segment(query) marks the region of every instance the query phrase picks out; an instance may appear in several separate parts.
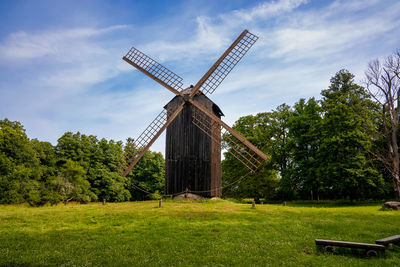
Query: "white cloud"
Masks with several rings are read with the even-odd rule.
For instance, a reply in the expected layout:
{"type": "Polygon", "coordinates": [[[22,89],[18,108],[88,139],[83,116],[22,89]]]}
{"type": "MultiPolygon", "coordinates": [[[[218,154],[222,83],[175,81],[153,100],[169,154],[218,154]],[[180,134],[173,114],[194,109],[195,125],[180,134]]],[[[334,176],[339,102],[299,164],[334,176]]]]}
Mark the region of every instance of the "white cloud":
{"type": "Polygon", "coordinates": [[[274,1],[262,3],[254,7],[249,9],[245,9],[234,11],[230,14],[222,17],[226,20],[236,19],[245,22],[254,21],[252,20],[260,19],[264,20],[274,16],[280,15],[280,14],[292,11],[301,5],[309,2],[309,0],[282,0],[278,1],[274,1]]]}
{"type": "Polygon", "coordinates": [[[142,46],[143,52],[148,53],[161,60],[198,60],[199,58],[206,59],[227,48],[234,37],[240,33],[250,22],[255,23],[267,20],[271,17],[278,16],[292,11],[301,5],[310,2],[307,0],[280,0],[260,4],[252,8],[248,9],[234,10],[233,12],[219,15],[215,19],[205,16],[198,16],[195,18],[197,26],[196,32],[183,41],[157,41],[151,42],[142,46]]]}
{"type": "Polygon", "coordinates": [[[34,87],[39,98],[41,94],[54,100],[81,92],[85,92],[93,86],[132,69],[121,60],[122,52],[127,50],[128,46],[121,47],[119,43],[106,38],[108,34],[113,34],[129,28],[125,24],[103,28],[77,28],[60,30],[52,30],[35,33],[18,32],[9,35],[0,46],[0,65],[9,65],[25,75],[19,84],[24,84],[22,91],[34,87]]]}
{"type": "MultiPolygon", "coordinates": [[[[284,102],[292,104],[301,97],[318,96],[320,91],[328,86],[330,77],[342,67],[360,73],[369,60],[391,52],[392,47],[400,46],[398,38],[400,31],[400,3],[393,1],[386,5],[377,0],[361,1],[340,1],[315,7],[312,1],[292,0],[268,1],[246,9],[235,10],[222,14],[212,14],[193,17],[196,26],[178,36],[164,33],[166,26],[155,23],[143,28],[121,25],[102,28],[85,27],[72,29],[46,30],[38,32],[17,32],[6,37],[0,44],[0,68],[12,71],[16,78],[11,82],[1,80],[0,89],[5,93],[0,100],[0,112],[23,123],[32,137],[53,141],[67,130],[71,130],[124,141],[127,136],[137,137],[172,97],[171,93],[121,60],[122,55],[127,51],[132,40],[128,40],[124,31],[129,31],[137,39],[133,45],[177,73],[183,70],[185,80],[202,75],[245,27],[260,37],[255,45],[210,98],[218,104],[226,115],[225,119],[230,125],[240,116],[272,109],[284,102]],[[145,42],[137,36],[148,36],[150,31],[153,41],[145,42]]],[[[164,138],[160,137],[153,150],[163,151],[164,138]]],[[[179,28],[179,24],[168,27],[179,28]]]]}
{"type": "Polygon", "coordinates": [[[187,40],[179,42],[158,41],[158,40],[152,42],[141,46],[141,50],[146,53],[160,60],[160,61],[175,60],[175,61],[185,59],[185,60],[196,59],[202,56],[207,55],[207,56],[211,53],[219,50],[226,46],[229,41],[229,39],[224,32],[219,31],[212,23],[210,17],[200,16],[196,18],[197,27],[196,32],[193,36],[188,36],[187,40]]]}
{"type": "MultiPolygon", "coordinates": [[[[400,17],[397,16],[400,11],[400,4],[397,4],[381,11],[376,11],[374,15],[368,16],[356,16],[340,17],[344,7],[340,8],[337,6],[333,14],[331,9],[327,9],[325,14],[319,10],[318,12],[303,13],[295,18],[285,26],[274,30],[273,37],[273,41],[269,43],[274,45],[274,51],[272,51],[271,56],[283,58],[286,60],[294,60],[326,57],[328,55],[337,54],[350,49],[359,49],[371,42],[381,39],[386,33],[393,31],[399,32],[400,24],[400,17]]],[[[395,38],[393,34],[388,38],[395,38]]]]}
{"type": "Polygon", "coordinates": [[[0,45],[0,58],[12,60],[25,59],[33,59],[45,56],[55,56],[54,60],[72,61],[77,59],[77,55],[94,54],[104,54],[105,50],[100,47],[87,42],[89,38],[109,33],[121,29],[127,28],[127,25],[118,25],[100,29],[92,28],[79,28],[62,30],[48,31],[35,34],[30,34],[23,31],[17,32],[10,34],[3,44],[0,45]]]}
{"type": "Polygon", "coordinates": [[[356,11],[364,9],[377,4],[381,1],[377,0],[350,0],[352,1],[346,0],[335,0],[330,6],[330,8],[345,11],[356,11]]]}
{"type": "MultiPolygon", "coordinates": [[[[145,50],[163,60],[204,60],[208,60],[216,56],[228,46],[233,38],[244,28],[250,26],[250,30],[261,37],[256,45],[258,54],[267,57],[273,57],[288,61],[313,58],[320,60],[325,57],[362,46],[383,37],[386,33],[394,31],[398,33],[400,28],[400,2],[384,5],[377,0],[357,1],[335,1],[330,5],[316,9],[304,10],[296,12],[297,8],[310,2],[309,1],[297,0],[283,0],[263,3],[248,9],[235,10],[229,13],[219,15],[216,19],[204,16],[196,18],[197,24],[197,30],[195,36],[185,41],[155,41],[143,46],[145,50]],[[365,14],[353,14],[352,11],[364,10],[365,14]],[[278,21],[271,20],[272,17],[279,17],[278,21]],[[370,12],[365,10],[372,7],[370,12]]],[[[396,38],[396,34],[392,34],[391,39],[396,38]]]]}
{"type": "MultiPolygon", "coordinates": [[[[13,70],[8,78],[0,86],[2,93],[1,106],[1,113],[10,118],[24,122],[26,127],[33,126],[37,132],[47,131],[51,129],[59,134],[60,128],[66,130],[74,119],[75,126],[84,120],[89,128],[95,128],[96,121],[107,120],[108,116],[103,110],[113,103],[107,103],[102,93],[97,92],[96,88],[100,83],[105,82],[122,73],[133,69],[121,60],[122,54],[129,48],[125,44],[121,45],[121,41],[116,41],[108,37],[109,34],[117,34],[130,28],[124,25],[118,25],[104,28],[81,28],[50,30],[33,33],[21,32],[10,34],[0,45],[0,68],[13,70]],[[52,122],[53,126],[42,128],[38,125],[48,125],[52,122]],[[96,100],[100,102],[92,103],[96,100]]],[[[46,138],[55,142],[55,134],[46,138]]],[[[107,100],[116,100],[109,96],[107,100]]],[[[35,133],[32,137],[41,137],[35,133]]],[[[109,109],[111,115],[113,111],[109,109]]]]}

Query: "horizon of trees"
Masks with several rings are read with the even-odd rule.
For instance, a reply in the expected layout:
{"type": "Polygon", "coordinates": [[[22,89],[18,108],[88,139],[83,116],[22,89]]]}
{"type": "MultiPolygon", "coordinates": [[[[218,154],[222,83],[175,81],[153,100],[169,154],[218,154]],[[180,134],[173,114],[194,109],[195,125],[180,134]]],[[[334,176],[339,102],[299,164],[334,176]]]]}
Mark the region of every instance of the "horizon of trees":
{"type": "MultiPolygon", "coordinates": [[[[260,173],[268,171],[269,176],[263,178],[261,184],[259,174],[254,175],[244,182],[239,183],[226,195],[237,197],[248,195],[249,184],[254,186],[252,193],[256,200],[260,198],[299,199],[335,199],[346,198],[350,200],[371,198],[376,199],[391,198],[400,199],[400,173],[399,132],[400,104],[400,49],[381,61],[377,59],[368,64],[363,83],[364,87],[354,83],[354,76],[346,70],[340,70],[331,79],[329,88],[321,91],[321,99],[317,100],[313,97],[307,100],[301,99],[291,107],[283,103],[272,111],[241,117],[233,127],[269,155],[269,159],[262,168],[260,173]],[[279,183],[275,183],[278,175],[279,183]]],[[[224,163],[223,184],[232,183],[230,174],[245,172],[227,152],[224,163]]]]}
{"type": "Polygon", "coordinates": [[[124,147],[121,141],[116,142],[112,140],[108,141],[104,139],[98,140],[96,136],[78,133],[67,132],[60,138],[55,146],[50,143],[28,138],[22,125],[18,122],[13,122],[6,119],[0,121],[0,203],[6,203],[11,204],[27,202],[33,206],[39,206],[48,203],[52,205],[61,202],[67,203],[72,200],[84,203],[103,200],[115,202],[158,198],[163,189],[164,179],[164,160],[162,154],[149,151],[145,154],[141,161],[130,174],[125,177],[121,175],[126,155],[133,149],[132,140],[128,139],[127,143],[124,147]],[[137,185],[156,194],[150,195],[136,190],[137,185]]]}
{"type": "MultiPolygon", "coordinates": [[[[232,127],[269,156],[258,172],[238,181],[249,171],[227,152],[222,163],[223,197],[266,199],[309,199],[313,200],[328,199],[381,199],[400,198],[399,163],[399,129],[400,77],[400,51],[389,56],[383,63],[377,60],[370,63],[366,72],[365,88],[354,82],[354,75],[346,70],[340,70],[331,78],[329,87],[321,91],[321,99],[301,99],[292,106],[281,104],[273,111],[240,117],[232,127]]],[[[95,136],[69,132],[60,137],[54,146],[50,143],[28,138],[21,123],[0,119],[0,203],[28,203],[33,206],[63,202],[76,201],[83,203],[106,200],[117,202],[160,198],[164,191],[164,159],[162,154],[148,151],[126,178],[121,175],[128,156],[135,148],[133,140],[129,138],[126,142],[99,139],[95,136]],[[153,193],[145,193],[137,188],[153,193]]]]}
{"type": "MultiPolygon", "coordinates": [[[[274,199],[308,199],[312,200],[329,199],[375,199],[392,198],[395,192],[391,189],[392,176],[388,174],[381,162],[376,159],[373,152],[378,147],[386,146],[379,132],[382,124],[378,106],[363,87],[354,83],[354,76],[346,70],[340,70],[331,80],[331,86],[321,92],[322,100],[317,100],[313,97],[307,100],[301,99],[291,107],[285,104],[278,106],[276,110],[242,117],[232,127],[266,153],[269,157],[259,172],[251,176],[244,182],[239,183],[231,191],[226,192],[226,196],[237,197],[249,196],[249,189],[257,201],[261,198],[274,199]]],[[[223,164],[223,184],[229,184],[233,173],[245,174],[247,170],[242,166],[230,155],[226,152],[223,164]]]]}

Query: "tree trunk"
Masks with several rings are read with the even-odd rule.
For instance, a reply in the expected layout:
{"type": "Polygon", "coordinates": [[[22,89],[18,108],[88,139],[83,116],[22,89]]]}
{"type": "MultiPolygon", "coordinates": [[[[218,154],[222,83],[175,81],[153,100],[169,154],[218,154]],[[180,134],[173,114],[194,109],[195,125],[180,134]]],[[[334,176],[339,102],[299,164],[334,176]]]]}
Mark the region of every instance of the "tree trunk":
{"type": "Polygon", "coordinates": [[[70,198],[64,201],[64,205],[67,205],[70,200],[72,200],[72,198],[70,198]]]}
{"type": "Polygon", "coordinates": [[[399,173],[399,156],[397,151],[397,156],[393,157],[393,186],[395,198],[400,198],[400,190],[399,173]]]}
{"type": "Polygon", "coordinates": [[[400,199],[400,188],[399,175],[398,173],[394,175],[393,180],[394,197],[398,199],[400,199]]]}
{"type": "Polygon", "coordinates": [[[370,94],[382,108],[383,133],[386,140],[389,151],[389,153],[383,153],[379,155],[379,159],[389,171],[392,177],[393,189],[396,198],[400,198],[399,158],[399,147],[397,138],[399,123],[400,101],[400,50],[398,52],[390,56],[381,64],[379,60],[375,60],[369,63],[366,73],[366,82],[367,88],[370,94]],[[375,90],[370,90],[372,86],[375,90]],[[387,119],[389,119],[389,124],[387,124],[387,119]]]}
{"type": "MultiPolygon", "coordinates": [[[[391,134],[392,150],[392,154],[393,162],[392,160],[393,167],[392,165],[393,171],[393,185],[394,193],[396,198],[400,198],[400,189],[399,168],[399,152],[397,136],[398,128],[398,122],[396,118],[392,118],[392,130],[391,134]]],[[[397,111],[396,114],[397,116],[397,111]]]]}

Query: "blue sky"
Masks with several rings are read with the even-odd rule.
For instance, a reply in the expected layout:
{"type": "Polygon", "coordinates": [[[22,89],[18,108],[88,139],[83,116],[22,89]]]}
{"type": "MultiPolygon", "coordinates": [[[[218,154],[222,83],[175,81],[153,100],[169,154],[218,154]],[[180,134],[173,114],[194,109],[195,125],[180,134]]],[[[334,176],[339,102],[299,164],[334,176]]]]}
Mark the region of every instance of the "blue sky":
{"type": "MultiPolygon", "coordinates": [[[[355,74],[357,83],[364,78],[364,71],[369,61],[386,56],[400,48],[400,1],[394,0],[316,1],[308,0],[247,1],[243,0],[214,1],[0,1],[0,117],[20,121],[25,127],[29,137],[54,143],[66,131],[80,132],[116,140],[124,140],[128,137],[136,138],[173,96],[169,91],[133,68],[121,59],[133,45],[182,77],[185,86],[194,85],[244,28],[260,37],[257,42],[210,98],[220,106],[225,115],[223,120],[231,125],[241,116],[271,110],[283,103],[292,105],[301,98],[320,97],[319,92],[329,86],[329,80],[338,70],[345,68],[355,74]]],[[[153,145],[152,150],[164,152],[164,135],[153,145]]]]}

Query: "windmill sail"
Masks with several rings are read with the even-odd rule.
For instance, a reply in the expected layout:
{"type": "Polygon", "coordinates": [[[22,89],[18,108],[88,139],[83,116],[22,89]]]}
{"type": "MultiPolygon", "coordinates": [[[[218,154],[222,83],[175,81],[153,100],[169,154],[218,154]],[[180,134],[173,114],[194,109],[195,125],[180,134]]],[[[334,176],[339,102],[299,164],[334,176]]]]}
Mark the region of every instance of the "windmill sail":
{"type": "Polygon", "coordinates": [[[268,157],[238,133],[224,123],[218,118],[211,113],[206,114],[206,110],[198,108],[198,106],[192,105],[192,121],[196,126],[210,137],[217,142],[221,141],[221,134],[222,136],[222,141],[221,146],[225,149],[249,169],[254,172],[258,169],[267,158],[268,157]],[[221,131],[215,131],[215,127],[219,127],[221,131]]]}
{"type": "MultiPolygon", "coordinates": [[[[220,84],[259,38],[245,29],[231,45],[196,84],[193,88],[182,90],[182,78],[140,51],[133,47],[129,51],[123,58],[127,62],[180,97],[180,102],[172,110],[168,109],[162,111],[135,141],[135,145],[130,157],[127,161],[129,167],[127,167],[123,174],[125,177],[154,142],[179,114],[187,102],[192,105],[192,121],[189,114],[189,122],[194,124],[207,135],[212,138],[214,144],[221,144],[224,148],[253,172],[255,172],[267,158],[265,154],[234,130],[226,124],[193,97],[200,91],[204,94],[212,94],[220,84]]],[[[216,170],[211,182],[211,193],[214,189],[216,195],[220,194],[220,188],[217,191],[216,182],[220,181],[220,175],[216,170]]],[[[194,173],[194,185],[199,186],[197,179],[199,168],[193,167],[188,173],[194,173]]],[[[176,173],[180,174],[184,174],[186,180],[186,169],[179,165],[176,173]]],[[[203,155],[197,160],[209,162],[203,155]]],[[[219,148],[214,150],[212,143],[210,150],[220,152],[219,148]]],[[[210,177],[202,175],[206,187],[207,180],[203,177],[210,177]]],[[[212,167],[208,166],[205,170],[209,170],[212,167]]],[[[197,142],[200,140],[191,140],[197,142]]]]}
{"type": "Polygon", "coordinates": [[[123,176],[126,176],[129,172],[137,163],[144,154],[161,134],[176,117],[182,109],[184,105],[184,101],[175,109],[163,109],[150,124],[134,142],[135,145],[134,148],[128,156],[126,161],[128,167],[123,171],[123,176]]]}
{"type": "Polygon", "coordinates": [[[239,36],[225,52],[214,64],[210,69],[195,86],[195,91],[194,89],[191,95],[192,97],[199,90],[205,94],[212,94],[215,90],[231,71],[257,40],[259,38],[246,30],[245,30],[239,36]]]}
{"type": "Polygon", "coordinates": [[[183,84],[182,82],[182,78],[159,63],[153,59],[137,49],[133,47],[129,51],[122,59],[127,62],[136,68],[168,89],[174,93],[178,95],[182,89],[183,84]]]}

